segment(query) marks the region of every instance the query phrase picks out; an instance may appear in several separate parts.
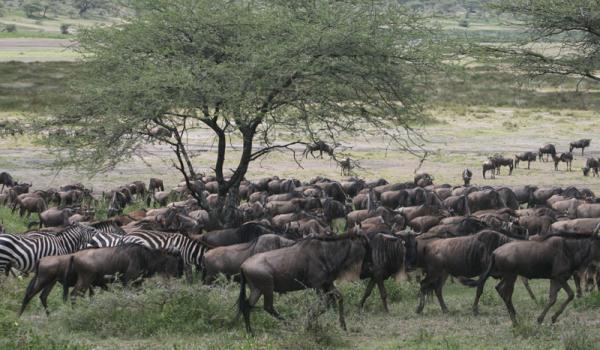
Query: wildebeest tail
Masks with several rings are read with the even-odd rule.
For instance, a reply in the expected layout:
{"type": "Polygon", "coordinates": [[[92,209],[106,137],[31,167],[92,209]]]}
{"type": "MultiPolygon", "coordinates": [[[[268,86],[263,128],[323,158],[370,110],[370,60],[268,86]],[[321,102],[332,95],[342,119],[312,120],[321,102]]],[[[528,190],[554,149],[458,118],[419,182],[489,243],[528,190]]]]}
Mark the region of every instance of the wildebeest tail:
{"type": "Polygon", "coordinates": [[[251,332],[250,323],[250,316],[251,306],[248,301],[246,297],[246,280],[243,270],[240,275],[240,292],[238,300],[238,316],[241,314],[244,318],[245,325],[248,332],[251,332]]]}
{"type": "Polygon", "coordinates": [[[486,281],[491,275],[494,268],[495,262],[494,254],[492,254],[490,260],[490,261],[486,270],[480,277],[478,280],[469,279],[467,278],[459,279],[460,282],[465,285],[471,287],[479,287],[484,285],[486,281]]]}
{"type": "Polygon", "coordinates": [[[33,291],[38,277],[39,269],[39,265],[40,261],[39,260],[35,263],[34,272],[35,270],[34,275],[27,287],[25,293],[22,303],[21,310],[20,308],[19,316],[21,316],[29,302],[33,296],[33,291]]]}

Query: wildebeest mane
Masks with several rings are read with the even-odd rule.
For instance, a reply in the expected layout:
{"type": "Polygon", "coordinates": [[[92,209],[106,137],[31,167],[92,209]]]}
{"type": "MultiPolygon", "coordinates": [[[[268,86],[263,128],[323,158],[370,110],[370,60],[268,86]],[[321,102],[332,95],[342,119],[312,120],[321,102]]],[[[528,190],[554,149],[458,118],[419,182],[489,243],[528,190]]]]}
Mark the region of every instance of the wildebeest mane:
{"type": "Polygon", "coordinates": [[[257,239],[261,235],[269,233],[278,234],[278,233],[274,231],[272,227],[259,222],[249,222],[242,225],[238,228],[237,233],[240,238],[240,243],[245,243],[250,242],[257,239]]]}

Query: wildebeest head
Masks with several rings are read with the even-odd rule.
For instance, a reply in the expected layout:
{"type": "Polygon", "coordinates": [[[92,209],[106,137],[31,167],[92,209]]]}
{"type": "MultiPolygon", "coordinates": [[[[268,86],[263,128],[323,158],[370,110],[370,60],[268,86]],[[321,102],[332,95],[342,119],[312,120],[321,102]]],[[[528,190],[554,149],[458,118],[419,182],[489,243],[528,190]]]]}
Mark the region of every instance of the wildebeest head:
{"type": "Polygon", "coordinates": [[[410,229],[396,233],[399,237],[403,240],[405,248],[405,256],[404,258],[405,268],[410,270],[416,265],[417,259],[417,242],[416,238],[417,236],[415,232],[410,229]]]}

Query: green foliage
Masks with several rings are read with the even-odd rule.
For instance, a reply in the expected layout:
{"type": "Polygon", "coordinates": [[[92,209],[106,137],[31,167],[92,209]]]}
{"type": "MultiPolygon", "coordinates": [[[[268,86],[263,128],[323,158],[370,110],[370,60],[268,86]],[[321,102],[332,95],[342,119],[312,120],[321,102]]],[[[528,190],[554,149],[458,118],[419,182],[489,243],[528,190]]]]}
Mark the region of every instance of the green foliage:
{"type": "Polygon", "coordinates": [[[30,18],[37,18],[41,16],[42,11],[44,11],[44,7],[40,2],[34,1],[32,2],[27,2],[23,4],[22,9],[27,17],[30,18]]]}
{"type": "Polygon", "coordinates": [[[461,19],[458,23],[459,26],[462,27],[467,28],[469,27],[469,23],[468,19],[461,19]]]}
{"type": "Polygon", "coordinates": [[[562,76],[575,75],[600,83],[600,56],[597,52],[600,48],[600,22],[598,18],[600,11],[600,2],[596,1],[582,0],[564,1],[558,0],[498,0],[492,5],[496,11],[509,13],[521,20],[529,35],[521,41],[508,47],[486,47],[486,51],[489,55],[498,57],[513,64],[520,69],[534,76],[548,74],[562,76]],[[552,40],[558,40],[561,45],[559,54],[554,50],[545,49],[544,44],[552,40]]]}

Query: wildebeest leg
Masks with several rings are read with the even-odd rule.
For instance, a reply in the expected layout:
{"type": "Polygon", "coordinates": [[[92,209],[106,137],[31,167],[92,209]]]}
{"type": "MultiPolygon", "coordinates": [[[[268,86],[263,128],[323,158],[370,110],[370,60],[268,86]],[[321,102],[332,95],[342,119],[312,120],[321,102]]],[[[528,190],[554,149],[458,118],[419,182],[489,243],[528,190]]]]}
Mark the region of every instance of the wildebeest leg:
{"type": "Polygon", "coordinates": [[[44,288],[40,296],[40,300],[45,310],[47,316],[49,313],[47,299],[49,295],[52,290],[54,285],[55,285],[56,281],[54,281],[49,285],[44,288]]]}
{"type": "Polygon", "coordinates": [[[327,285],[326,289],[330,293],[337,299],[338,303],[338,310],[340,327],[345,331],[347,331],[344,315],[343,301],[343,297],[340,291],[332,284],[328,286],[327,285]]]}
{"type": "MultiPolygon", "coordinates": [[[[272,290],[268,291],[265,291],[264,294],[264,307],[263,305],[264,310],[279,320],[283,320],[283,317],[280,316],[278,312],[274,309],[273,300],[274,302],[273,294],[272,290]]],[[[252,300],[250,302],[251,306],[252,304],[252,300]]],[[[250,299],[252,299],[252,293],[250,299]]]]}
{"type": "Polygon", "coordinates": [[[387,292],[384,285],[384,280],[380,278],[381,279],[378,279],[377,283],[380,294],[381,299],[383,304],[384,311],[385,313],[389,313],[389,311],[387,301],[387,292]]]}
{"type": "Polygon", "coordinates": [[[521,276],[521,280],[528,293],[530,297],[533,301],[536,301],[535,295],[534,294],[530,287],[529,282],[530,281],[526,278],[521,276]]]}
{"type": "Polygon", "coordinates": [[[439,303],[443,313],[448,313],[448,309],[443,298],[443,295],[442,290],[448,275],[446,274],[438,279],[436,284],[435,285],[435,290],[434,290],[439,303]]]}
{"type": "Polygon", "coordinates": [[[505,275],[500,282],[496,287],[497,291],[505,303],[510,317],[513,324],[517,324],[516,316],[516,312],[512,303],[512,296],[514,289],[514,285],[517,275],[505,275]]]}
{"type": "Polygon", "coordinates": [[[418,314],[420,314],[424,308],[426,296],[431,289],[435,286],[435,284],[437,277],[434,277],[428,272],[425,277],[421,280],[420,285],[421,286],[419,296],[419,303],[417,307],[416,312],[418,314]]]}
{"type": "Polygon", "coordinates": [[[374,278],[370,278],[372,279],[369,279],[367,286],[363,295],[360,302],[360,308],[363,308],[366,300],[370,295],[375,285],[375,281],[374,278]]]}
{"type": "Polygon", "coordinates": [[[551,322],[555,323],[559,316],[564,310],[569,303],[574,299],[574,294],[572,290],[567,281],[560,281],[560,285],[566,292],[568,296],[567,299],[560,307],[552,317],[551,322]]]}
{"type": "Polygon", "coordinates": [[[550,288],[549,293],[549,299],[547,304],[538,318],[537,321],[540,325],[542,323],[548,310],[555,304],[557,297],[558,292],[561,288],[561,284],[559,281],[555,280],[551,280],[550,288]]]}
{"type": "Polygon", "coordinates": [[[528,159],[528,171],[530,168],[531,160],[530,162],[528,159]]]}
{"type": "Polygon", "coordinates": [[[573,275],[573,278],[576,289],[576,292],[577,298],[581,298],[582,297],[581,278],[580,271],[575,271],[573,275]]]}
{"type": "Polygon", "coordinates": [[[186,280],[186,282],[190,284],[193,283],[193,275],[192,266],[189,264],[185,264],[184,272],[186,280]]]}

